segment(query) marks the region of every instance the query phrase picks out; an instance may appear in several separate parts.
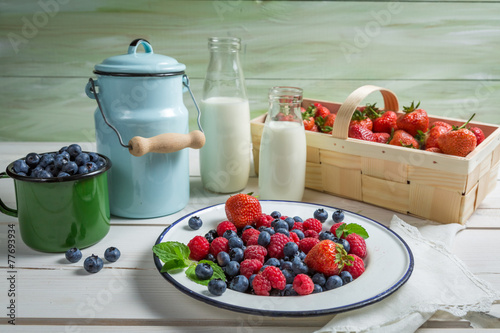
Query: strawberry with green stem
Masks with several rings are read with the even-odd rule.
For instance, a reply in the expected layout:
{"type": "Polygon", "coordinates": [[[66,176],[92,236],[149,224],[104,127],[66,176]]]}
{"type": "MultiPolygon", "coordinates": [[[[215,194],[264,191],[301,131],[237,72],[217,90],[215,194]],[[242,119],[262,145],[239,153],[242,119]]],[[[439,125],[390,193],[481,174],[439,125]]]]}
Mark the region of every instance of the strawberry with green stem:
{"type": "Polygon", "coordinates": [[[452,130],[442,135],[438,139],[438,145],[442,152],[445,154],[463,157],[467,156],[471,152],[476,148],[477,144],[477,139],[475,134],[470,130],[466,128],[467,124],[472,120],[475,115],[474,113],[468,121],[459,127],[453,126],[452,130]]]}
{"type": "Polygon", "coordinates": [[[429,117],[424,109],[419,108],[420,101],[416,106],[413,101],[409,107],[404,106],[403,108],[404,114],[398,117],[397,122],[397,128],[405,131],[412,136],[416,136],[419,130],[423,132],[423,133],[427,132],[429,125],[429,117]]]}
{"type": "Polygon", "coordinates": [[[372,119],[373,125],[373,132],[380,133],[386,133],[390,134],[392,131],[397,129],[397,114],[393,111],[380,111],[380,109],[376,107],[376,103],[372,104],[367,104],[365,111],[368,117],[372,119]]]}

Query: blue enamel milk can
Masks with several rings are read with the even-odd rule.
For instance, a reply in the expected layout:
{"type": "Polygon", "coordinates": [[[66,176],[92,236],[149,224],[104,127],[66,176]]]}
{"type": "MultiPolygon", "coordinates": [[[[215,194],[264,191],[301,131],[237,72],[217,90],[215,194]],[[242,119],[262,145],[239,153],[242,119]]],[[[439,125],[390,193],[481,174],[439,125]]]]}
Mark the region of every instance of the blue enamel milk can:
{"type": "Polygon", "coordinates": [[[169,215],[182,209],[187,205],[189,198],[189,164],[188,147],[199,149],[204,145],[205,139],[199,122],[200,112],[189,86],[189,80],[185,72],[186,66],[170,57],[154,53],[151,44],[143,39],[137,39],[131,43],[126,54],[109,57],[95,67],[94,73],[98,79],[89,79],[85,90],[89,97],[96,100],[98,105],[94,115],[95,121],[97,151],[111,159],[113,167],[109,172],[109,189],[110,211],[113,215],[130,218],[151,218],[169,215]],[[190,93],[198,112],[198,125],[201,129],[189,132],[188,111],[183,102],[183,94],[186,90],[190,93]],[[145,52],[137,52],[141,44],[145,52]]]}

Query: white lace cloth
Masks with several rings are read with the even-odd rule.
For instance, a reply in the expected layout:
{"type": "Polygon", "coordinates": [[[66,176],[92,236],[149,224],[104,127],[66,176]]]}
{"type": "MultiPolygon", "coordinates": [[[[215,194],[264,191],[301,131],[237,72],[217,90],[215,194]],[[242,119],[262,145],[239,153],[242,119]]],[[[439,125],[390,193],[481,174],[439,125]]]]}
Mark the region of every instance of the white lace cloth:
{"type": "Polygon", "coordinates": [[[437,311],[441,310],[470,321],[474,328],[494,327],[500,323],[498,319],[487,314],[494,302],[500,300],[500,292],[494,289],[486,282],[478,278],[454,255],[449,251],[456,233],[464,227],[457,224],[441,225],[424,225],[417,228],[408,224],[394,216],[391,222],[390,228],[402,237],[411,249],[415,260],[414,270],[409,280],[397,291],[383,300],[363,308],[336,315],[328,324],[316,333],[335,332],[405,333],[414,332],[437,311]]]}

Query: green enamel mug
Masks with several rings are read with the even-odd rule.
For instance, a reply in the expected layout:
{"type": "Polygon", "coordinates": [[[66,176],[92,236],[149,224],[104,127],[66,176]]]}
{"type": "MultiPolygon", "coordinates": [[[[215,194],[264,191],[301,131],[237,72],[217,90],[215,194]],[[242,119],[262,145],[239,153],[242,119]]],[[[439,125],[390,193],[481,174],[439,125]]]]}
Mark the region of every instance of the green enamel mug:
{"type": "Polygon", "coordinates": [[[5,172],[0,173],[0,178],[12,178],[14,182],[17,209],[7,207],[0,199],[0,212],[18,218],[21,237],[26,245],[35,250],[45,252],[64,252],[73,247],[84,248],[95,244],[105,237],[110,227],[110,217],[107,172],[111,166],[111,162],[107,157],[100,155],[106,162],[105,166],[98,170],[85,174],[81,174],[65,177],[43,178],[36,178],[18,175],[13,171],[13,162],[8,165],[5,172]]]}

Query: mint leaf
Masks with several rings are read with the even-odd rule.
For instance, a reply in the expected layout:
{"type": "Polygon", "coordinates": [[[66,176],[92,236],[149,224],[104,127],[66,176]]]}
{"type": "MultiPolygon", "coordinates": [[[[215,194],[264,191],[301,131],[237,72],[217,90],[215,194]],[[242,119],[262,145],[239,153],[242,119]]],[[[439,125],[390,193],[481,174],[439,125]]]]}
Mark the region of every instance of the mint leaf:
{"type": "Polygon", "coordinates": [[[166,272],[171,270],[183,268],[188,267],[191,262],[189,259],[190,249],[184,244],[179,242],[174,241],[170,241],[157,244],[152,249],[155,254],[164,264],[160,272],[166,272]]]}
{"type": "Polygon", "coordinates": [[[344,223],[340,225],[336,230],[336,236],[337,238],[341,238],[344,232],[344,230],[346,226],[346,224],[344,223]]]}
{"type": "Polygon", "coordinates": [[[343,234],[345,236],[346,236],[350,234],[355,233],[362,237],[362,238],[367,239],[369,236],[365,228],[358,224],[354,223],[351,223],[347,224],[343,224],[338,227],[336,231],[336,237],[341,238],[343,234]]]}
{"type": "Polygon", "coordinates": [[[224,282],[226,279],[225,274],[223,270],[220,266],[213,262],[208,260],[202,260],[198,262],[198,264],[202,263],[206,263],[210,265],[212,268],[214,273],[210,279],[202,280],[201,280],[196,276],[195,271],[197,264],[194,264],[189,267],[186,271],[186,276],[192,281],[202,285],[208,285],[209,281],[213,279],[222,279],[224,282]]]}

